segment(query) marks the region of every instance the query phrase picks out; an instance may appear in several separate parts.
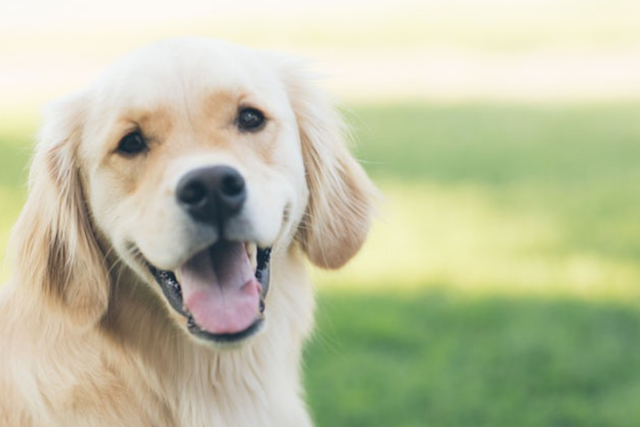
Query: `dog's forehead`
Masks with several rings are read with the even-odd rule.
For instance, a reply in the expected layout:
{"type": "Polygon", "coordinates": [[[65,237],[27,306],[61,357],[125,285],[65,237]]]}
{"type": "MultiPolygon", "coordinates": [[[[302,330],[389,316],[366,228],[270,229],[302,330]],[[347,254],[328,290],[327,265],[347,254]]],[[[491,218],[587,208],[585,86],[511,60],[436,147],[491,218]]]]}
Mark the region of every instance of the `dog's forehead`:
{"type": "Polygon", "coordinates": [[[286,96],[284,88],[276,67],[271,57],[265,53],[220,41],[200,39],[174,39],[156,43],[129,54],[116,63],[97,80],[94,86],[102,100],[112,101],[105,104],[122,104],[130,106],[137,104],[141,108],[158,104],[158,102],[175,102],[186,97],[207,95],[221,91],[228,93],[257,94],[264,100],[281,100],[286,96]]]}

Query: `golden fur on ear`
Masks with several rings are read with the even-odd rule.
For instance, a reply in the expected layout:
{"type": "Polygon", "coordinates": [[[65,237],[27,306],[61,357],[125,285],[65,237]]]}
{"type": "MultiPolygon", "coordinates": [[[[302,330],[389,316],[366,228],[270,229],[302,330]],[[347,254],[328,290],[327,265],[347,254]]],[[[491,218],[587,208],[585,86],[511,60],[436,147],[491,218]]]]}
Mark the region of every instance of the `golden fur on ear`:
{"type": "Polygon", "coordinates": [[[29,179],[29,196],[12,234],[11,251],[14,257],[14,275],[23,286],[32,286],[38,295],[49,302],[48,306],[60,311],[66,318],[79,325],[91,325],[100,319],[108,304],[108,277],[103,254],[93,233],[83,194],[75,155],[81,132],[81,98],[76,96],[54,104],[46,118],[42,133],[32,162],[29,179]]]}
{"type": "Polygon", "coordinates": [[[339,268],[352,258],[363,244],[369,229],[373,198],[376,193],[375,188],[360,165],[354,159],[347,148],[345,138],[346,130],[343,120],[325,94],[311,85],[302,77],[290,74],[288,79],[289,96],[297,119],[300,135],[307,182],[310,193],[306,214],[298,230],[297,240],[311,261],[318,266],[325,268],[339,268]]]}

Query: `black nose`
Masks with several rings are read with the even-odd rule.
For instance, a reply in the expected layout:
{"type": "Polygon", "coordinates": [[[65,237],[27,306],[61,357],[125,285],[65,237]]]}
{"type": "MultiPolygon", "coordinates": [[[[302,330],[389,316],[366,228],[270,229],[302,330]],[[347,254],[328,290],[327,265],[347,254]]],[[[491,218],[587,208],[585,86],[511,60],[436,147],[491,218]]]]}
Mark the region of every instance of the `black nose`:
{"type": "Polygon", "coordinates": [[[179,181],[176,192],[176,196],[179,203],[194,219],[216,225],[220,225],[232,216],[239,212],[246,199],[246,188],[244,179],[237,170],[227,166],[214,166],[194,170],[188,173],[179,181]]]}

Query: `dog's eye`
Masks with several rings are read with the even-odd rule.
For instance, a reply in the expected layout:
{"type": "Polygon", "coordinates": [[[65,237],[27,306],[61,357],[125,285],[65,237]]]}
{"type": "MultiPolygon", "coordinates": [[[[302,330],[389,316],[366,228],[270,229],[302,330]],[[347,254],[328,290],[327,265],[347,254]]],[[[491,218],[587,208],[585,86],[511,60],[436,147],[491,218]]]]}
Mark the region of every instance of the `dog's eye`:
{"type": "Polygon", "coordinates": [[[239,129],[243,131],[255,131],[260,130],[265,122],[265,118],[264,114],[260,111],[254,108],[244,108],[239,111],[237,120],[236,122],[239,129]]]}
{"type": "Polygon", "coordinates": [[[143,135],[139,131],[135,131],[128,134],[121,139],[117,151],[121,154],[131,156],[141,153],[147,149],[147,145],[143,135]]]}

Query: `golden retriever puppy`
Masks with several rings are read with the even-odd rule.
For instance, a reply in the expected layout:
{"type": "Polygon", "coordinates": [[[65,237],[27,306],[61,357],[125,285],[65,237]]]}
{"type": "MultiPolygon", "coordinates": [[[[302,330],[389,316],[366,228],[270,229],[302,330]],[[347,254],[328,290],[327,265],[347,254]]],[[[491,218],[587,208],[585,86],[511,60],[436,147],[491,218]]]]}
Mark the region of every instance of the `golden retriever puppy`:
{"type": "Polygon", "coordinates": [[[54,104],[48,113],[31,168],[28,199],[11,237],[12,279],[0,291],[0,425],[26,427],[123,426],[310,427],[300,384],[300,350],[313,325],[314,293],[306,272],[304,258],[323,268],[340,268],[359,250],[368,231],[373,185],[345,147],[341,119],[322,94],[308,83],[296,62],[283,57],[201,38],[159,42],[125,57],[86,89],[54,104]]]}

